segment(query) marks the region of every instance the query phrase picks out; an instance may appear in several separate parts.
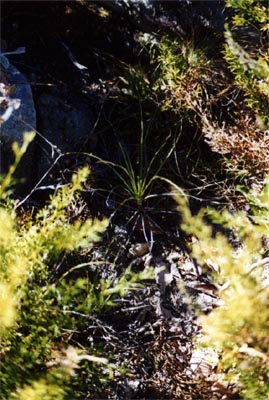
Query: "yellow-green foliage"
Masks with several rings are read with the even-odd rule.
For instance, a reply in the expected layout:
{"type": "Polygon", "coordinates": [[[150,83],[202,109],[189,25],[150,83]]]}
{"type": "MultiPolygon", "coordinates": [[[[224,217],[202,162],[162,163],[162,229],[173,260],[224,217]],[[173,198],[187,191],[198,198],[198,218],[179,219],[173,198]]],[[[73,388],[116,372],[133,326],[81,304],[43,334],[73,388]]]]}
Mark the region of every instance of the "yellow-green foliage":
{"type": "Polygon", "coordinates": [[[67,219],[66,210],[69,204],[77,198],[78,192],[89,173],[86,167],[72,177],[72,184],[64,187],[51,197],[50,204],[39,211],[35,218],[30,219],[22,226],[18,230],[17,221],[17,217],[11,203],[2,205],[0,209],[1,233],[0,232],[1,246],[1,275],[2,295],[0,299],[0,319],[2,330],[12,326],[16,320],[16,306],[19,302],[24,290],[24,285],[29,276],[33,276],[36,274],[41,274],[41,279],[46,276],[49,262],[56,258],[64,251],[71,251],[80,248],[84,248],[90,245],[94,240],[98,240],[99,233],[104,231],[107,222],[86,220],[85,222],[78,221],[72,225],[68,223],[67,219]],[[6,301],[9,297],[10,301],[6,301]]]}
{"type": "Polygon", "coordinates": [[[238,26],[248,26],[252,24],[259,24],[265,28],[268,26],[268,4],[266,1],[254,0],[226,0],[227,7],[232,7],[235,12],[233,19],[234,24],[238,26]]]}
{"type": "MultiPolygon", "coordinates": [[[[269,55],[268,51],[267,40],[265,39],[265,46],[261,47],[261,43],[257,38],[255,44],[252,42],[251,55],[249,50],[245,50],[243,46],[234,39],[230,29],[226,25],[226,33],[225,58],[230,68],[234,75],[236,83],[244,89],[248,106],[257,113],[268,123],[269,82],[269,55]]],[[[258,2],[254,0],[245,0],[241,1],[233,0],[226,0],[227,7],[232,7],[235,13],[233,20],[233,26],[248,29],[254,29],[262,35],[262,32],[268,33],[269,27],[269,20],[268,5],[262,2],[258,2]]]]}
{"type": "MultiPolygon", "coordinates": [[[[12,206],[1,204],[0,211],[0,258],[1,262],[0,269],[0,335],[7,328],[11,327],[14,323],[16,319],[16,310],[21,290],[19,288],[25,280],[29,269],[28,261],[23,253],[10,252],[11,246],[16,247],[18,241],[20,241],[16,231],[16,216],[12,206]]],[[[0,200],[6,199],[8,195],[8,190],[12,183],[12,177],[15,170],[28,145],[34,137],[34,133],[28,133],[25,137],[23,145],[20,149],[17,144],[13,145],[15,160],[8,173],[5,177],[0,179],[0,200]]]]}
{"type": "Polygon", "coordinates": [[[151,62],[155,68],[152,78],[152,89],[158,96],[159,100],[162,99],[162,110],[174,108],[177,112],[188,107],[188,102],[186,98],[191,92],[194,99],[200,92],[200,87],[199,82],[203,80],[205,73],[208,69],[210,64],[202,48],[196,48],[191,41],[185,41],[171,40],[165,36],[158,42],[151,39],[149,44],[145,43],[145,47],[149,52],[151,62]]]}
{"type": "MultiPolygon", "coordinates": [[[[224,58],[232,74],[232,82],[225,68],[222,73],[228,93],[229,87],[241,94],[234,103],[235,107],[233,111],[227,107],[228,117],[218,120],[217,114],[213,112],[206,98],[197,102],[194,108],[198,114],[202,123],[202,130],[207,142],[213,150],[223,156],[224,165],[230,175],[237,177],[253,175],[258,179],[264,179],[269,170],[268,165],[268,132],[269,76],[269,64],[268,41],[269,18],[268,7],[264,2],[249,0],[226,0],[226,7],[233,7],[234,15],[229,21],[225,28],[224,58]]],[[[217,96],[221,103],[221,89],[217,96]]],[[[225,107],[221,106],[221,113],[225,114],[225,107]]],[[[221,83],[218,78],[216,84],[221,83]]]]}
{"type": "Polygon", "coordinates": [[[209,266],[217,271],[215,278],[220,287],[220,295],[224,305],[215,309],[207,316],[203,316],[201,320],[205,335],[204,340],[209,346],[215,345],[222,353],[220,367],[227,380],[237,384],[244,399],[249,400],[268,400],[269,396],[269,288],[264,276],[264,267],[268,260],[264,244],[264,240],[269,237],[269,177],[260,193],[254,191],[247,193],[252,212],[250,217],[244,212],[229,213],[227,210],[220,213],[212,209],[203,209],[196,215],[192,215],[184,195],[178,195],[177,199],[183,220],[182,227],[188,234],[195,235],[198,240],[192,246],[192,254],[202,265],[209,266]],[[212,225],[206,223],[205,217],[209,218],[212,222],[232,231],[240,244],[235,245],[222,233],[213,234],[212,225]]]}
{"type": "Polygon", "coordinates": [[[156,80],[156,90],[159,86],[166,93],[166,97],[169,93],[172,98],[166,98],[166,100],[164,108],[175,107],[178,109],[183,106],[188,108],[188,103],[186,99],[188,92],[192,92],[193,99],[200,94],[200,88],[198,81],[203,79],[206,68],[209,67],[209,63],[201,47],[200,49],[194,47],[193,43],[189,42],[180,44],[176,41],[171,42],[165,38],[164,38],[160,44],[160,53],[156,60],[159,62],[160,74],[160,79],[156,80]]]}
{"type": "Polygon", "coordinates": [[[22,400],[38,400],[42,399],[47,400],[53,399],[58,400],[62,399],[64,394],[64,390],[57,385],[53,385],[53,384],[48,385],[44,380],[40,380],[35,382],[31,385],[26,386],[22,389],[19,392],[19,399],[22,400]]]}
{"type": "MultiPolygon", "coordinates": [[[[106,307],[115,306],[114,298],[136,288],[140,279],[149,279],[153,271],[135,274],[128,270],[116,280],[109,279],[105,280],[98,278],[97,271],[94,281],[89,280],[87,271],[92,265],[91,261],[70,267],[62,276],[56,278],[55,268],[68,253],[90,248],[93,242],[98,240],[107,225],[106,221],[78,220],[71,224],[68,215],[68,206],[79,198],[79,193],[89,173],[88,168],[83,168],[73,175],[71,183],[64,186],[55,193],[45,207],[38,211],[36,215],[27,215],[22,219],[17,216],[15,210],[15,201],[11,201],[6,194],[12,179],[14,166],[2,181],[0,212],[0,293],[1,376],[0,395],[1,399],[38,400],[59,400],[69,393],[70,397],[75,398],[68,386],[74,375],[79,383],[79,373],[75,374],[81,360],[88,373],[102,381],[103,372],[94,366],[95,363],[107,364],[106,368],[108,372],[112,367],[107,358],[100,358],[87,354],[87,349],[74,347],[74,343],[70,342],[71,332],[80,332],[86,327],[92,312],[100,312],[106,307]]],[[[33,135],[26,135],[23,147],[14,146],[17,165],[33,135]]]]}

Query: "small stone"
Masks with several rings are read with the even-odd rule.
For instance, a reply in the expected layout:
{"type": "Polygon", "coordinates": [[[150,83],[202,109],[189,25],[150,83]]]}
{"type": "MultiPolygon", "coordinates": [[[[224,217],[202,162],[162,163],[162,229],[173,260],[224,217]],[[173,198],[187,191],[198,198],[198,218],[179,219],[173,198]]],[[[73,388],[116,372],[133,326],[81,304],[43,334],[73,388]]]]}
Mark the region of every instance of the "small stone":
{"type": "Polygon", "coordinates": [[[129,254],[134,257],[136,258],[141,257],[148,253],[150,249],[147,243],[137,243],[133,245],[132,245],[129,250],[129,254]]]}

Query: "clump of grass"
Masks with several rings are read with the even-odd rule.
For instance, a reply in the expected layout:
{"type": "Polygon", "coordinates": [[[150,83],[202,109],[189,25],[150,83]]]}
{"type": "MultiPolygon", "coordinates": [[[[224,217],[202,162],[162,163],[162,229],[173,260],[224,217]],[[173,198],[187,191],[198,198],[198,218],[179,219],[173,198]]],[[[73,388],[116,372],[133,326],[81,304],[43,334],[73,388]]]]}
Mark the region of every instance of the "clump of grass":
{"type": "Polygon", "coordinates": [[[107,199],[107,203],[111,194],[114,196],[114,211],[111,216],[112,220],[116,214],[122,213],[129,217],[127,223],[132,227],[131,232],[139,228],[148,242],[153,241],[154,231],[159,228],[157,223],[152,215],[165,210],[159,210],[158,205],[158,199],[163,199],[171,194],[165,192],[161,184],[163,171],[166,163],[175,149],[176,144],[180,136],[180,131],[174,139],[170,131],[156,149],[155,151],[147,140],[148,138],[145,132],[143,112],[141,102],[140,104],[140,138],[135,156],[128,151],[126,146],[119,141],[118,142],[121,158],[121,162],[117,163],[103,159],[95,155],[91,156],[110,169],[116,178],[116,181],[107,199]]]}

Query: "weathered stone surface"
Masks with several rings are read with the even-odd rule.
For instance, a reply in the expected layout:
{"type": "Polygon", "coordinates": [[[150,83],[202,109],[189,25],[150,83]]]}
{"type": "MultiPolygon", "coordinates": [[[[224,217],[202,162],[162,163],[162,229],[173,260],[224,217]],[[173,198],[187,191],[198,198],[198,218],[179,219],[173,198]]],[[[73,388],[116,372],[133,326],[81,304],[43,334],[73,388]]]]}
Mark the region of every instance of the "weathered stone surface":
{"type": "MultiPolygon", "coordinates": [[[[42,181],[42,185],[51,184],[55,184],[54,178],[53,174],[46,174],[57,158],[60,154],[64,154],[72,152],[78,152],[86,149],[93,151],[96,145],[96,136],[94,130],[94,118],[91,105],[88,100],[77,94],[71,93],[64,88],[49,88],[36,95],[36,109],[33,100],[31,88],[26,79],[15,67],[10,66],[5,76],[8,83],[14,86],[14,92],[10,97],[20,99],[21,105],[18,110],[14,110],[10,118],[1,125],[1,173],[6,173],[14,158],[11,147],[13,142],[18,142],[21,146],[23,139],[23,133],[30,130],[37,130],[35,142],[30,145],[18,168],[16,177],[20,182],[23,178],[24,183],[17,186],[18,193],[23,195],[32,188],[45,174],[47,178],[42,181]],[[36,120],[36,111],[37,109],[37,123],[36,120]]],[[[62,170],[65,166],[57,162],[57,166],[62,170]]]]}
{"type": "MultiPolygon", "coordinates": [[[[13,112],[9,119],[2,124],[0,129],[1,163],[0,161],[1,170],[1,174],[5,174],[12,163],[13,163],[14,157],[12,150],[12,143],[17,142],[20,146],[23,141],[23,136],[25,132],[37,129],[36,128],[36,113],[31,88],[23,74],[19,71],[14,66],[10,65],[8,69],[5,73],[5,81],[14,88],[8,97],[19,99],[21,104],[19,108],[13,112]]],[[[19,193],[22,193],[28,190],[31,184],[32,178],[33,166],[32,168],[34,146],[32,143],[28,148],[27,152],[23,157],[17,169],[15,176],[18,182],[17,188],[19,193]]]]}
{"type": "Polygon", "coordinates": [[[1,129],[1,146],[3,146],[3,152],[5,147],[16,141],[20,144],[22,144],[24,132],[36,129],[36,115],[35,108],[33,100],[31,86],[27,82],[27,81],[23,74],[19,71],[14,66],[10,65],[7,71],[6,76],[8,83],[15,87],[14,93],[10,94],[10,98],[15,98],[20,99],[21,103],[20,107],[16,110],[14,110],[12,115],[7,121],[2,124],[1,129]]]}
{"type": "MultiPolygon", "coordinates": [[[[194,27],[200,29],[201,27],[215,31],[223,31],[225,19],[224,14],[224,6],[222,0],[207,0],[202,1],[192,0],[168,1],[144,0],[131,1],[125,0],[102,0],[102,4],[112,12],[127,19],[133,26],[145,32],[149,32],[157,28],[173,31],[184,36],[194,27]]],[[[80,0],[80,3],[87,5],[87,1],[80,0]]],[[[98,0],[96,3],[100,4],[98,0]]]]}
{"type": "MultiPolygon", "coordinates": [[[[64,155],[71,152],[79,152],[87,149],[93,151],[96,145],[96,135],[94,131],[94,117],[90,103],[81,96],[71,93],[64,89],[51,88],[40,95],[36,104],[38,119],[38,125],[41,135],[38,135],[37,142],[38,146],[37,151],[37,156],[38,160],[37,167],[37,175],[39,179],[43,176],[54,163],[56,159],[60,154],[64,155]]],[[[44,182],[48,182],[47,178],[44,182]]]]}

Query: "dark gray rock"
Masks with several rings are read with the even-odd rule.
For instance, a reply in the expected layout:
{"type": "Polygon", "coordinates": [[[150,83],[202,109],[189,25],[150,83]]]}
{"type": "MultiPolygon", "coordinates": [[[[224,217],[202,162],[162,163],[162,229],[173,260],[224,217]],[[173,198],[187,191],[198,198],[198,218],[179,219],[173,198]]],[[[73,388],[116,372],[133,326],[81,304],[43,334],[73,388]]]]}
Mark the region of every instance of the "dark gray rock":
{"type": "MultiPolygon", "coordinates": [[[[16,141],[21,145],[23,141],[23,133],[30,130],[35,130],[37,134],[35,141],[31,144],[18,167],[15,178],[17,179],[16,194],[23,196],[29,193],[40,180],[40,186],[55,184],[60,172],[67,166],[62,161],[67,159],[66,154],[79,152],[84,150],[93,151],[96,146],[96,136],[94,130],[94,117],[89,100],[80,95],[69,92],[64,87],[48,88],[36,95],[36,110],[34,103],[31,88],[26,79],[15,67],[10,66],[5,74],[5,80],[15,88],[14,93],[8,97],[19,99],[21,104],[19,108],[13,112],[10,118],[2,124],[0,140],[1,146],[1,173],[5,174],[14,160],[12,149],[12,143],[16,141]],[[55,163],[55,167],[50,174],[50,169],[55,163]]],[[[73,158],[76,163],[76,157],[73,153],[73,158]]],[[[4,110],[0,110],[2,115],[4,110]]],[[[68,166],[72,167],[69,162],[68,166]]]]}
{"type": "MultiPolygon", "coordinates": [[[[63,155],[62,159],[67,159],[66,153],[73,153],[87,150],[92,152],[96,146],[97,139],[94,129],[94,115],[92,111],[92,107],[88,100],[79,95],[69,92],[63,88],[51,88],[40,95],[37,100],[36,104],[38,119],[39,134],[37,140],[37,179],[40,179],[52,167],[59,156],[63,155]]],[[[49,174],[43,183],[51,182],[49,174]]],[[[76,158],[74,153],[72,157],[76,158]]]]}
{"type": "Polygon", "coordinates": [[[16,110],[14,110],[11,116],[7,121],[2,124],[1,129],[1,146],[3,146],[3,150],[5,150],[5,146],[10,146],[13,142],[17,142],[21,145],[23,141],[23,134],[27,131],[36,129],[36,115],[35,108],[33,100],[31,87],[22,73],[15,68],[14,66],[10,65],[6,73],[6,78],[9,84],[15,87],[15,91],[8,97],[19,99],[21,103],[20,107],[16,110]]]}
{"type": "MultiPolygon", "coordinates": [[[[126,18],[134,27],[145,32],[152,32],[152,30],[158,30],[171,31],[184,37],[190,33],[194,34],[194,30],[200,32],[201,27],[210,31],[223,32],[225,22],[224,9],[225,4],[223,0],[175,0],[171,1],[159,0],[138,0],[134,1],[124,0],[95,0],[94,2],[101,6],[105,7],[120,17],[126,18]]],[[[78,0],[83,4],[87,6],[87,0],[78,0]]]]}
{"type": "MultiPolygon", "coordinates": [[[[10,118],[1,125],[0,132],[1,160],[0,164],[1,170],[1,174],[5,174],[14,160],[14,157],[12,149],[12,143],[17,142],[20,146],[23,141],[23,136],[25,132],[35,130],[36,126],[36,114],[31,87],[22,73],[13,66],[9,65],[4,78],[7,82],[14,90],[9,94],[9,98],[20,100],[20,107],[12,112],[10,118]]],[[[33,168],[32,167],[34,146],[33,143],[28,148],[27,152],[23,157],[19,165],[15,174],[15,178],[18,182],[17,187],[17,192],[22,193],[28,190],[31,184],[33,168]]],[[[1,114],[3,114],[5,110],[1,110],[1,114]]]]}

